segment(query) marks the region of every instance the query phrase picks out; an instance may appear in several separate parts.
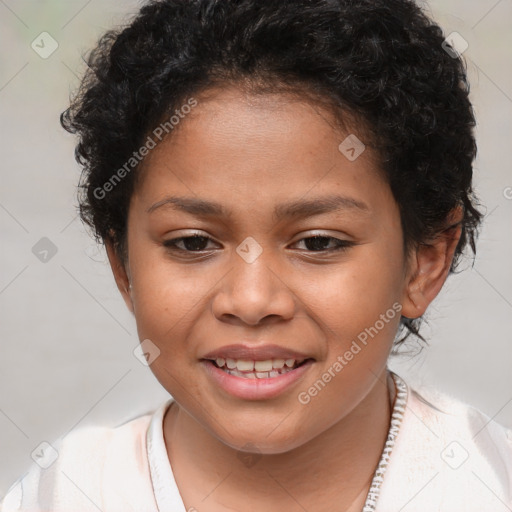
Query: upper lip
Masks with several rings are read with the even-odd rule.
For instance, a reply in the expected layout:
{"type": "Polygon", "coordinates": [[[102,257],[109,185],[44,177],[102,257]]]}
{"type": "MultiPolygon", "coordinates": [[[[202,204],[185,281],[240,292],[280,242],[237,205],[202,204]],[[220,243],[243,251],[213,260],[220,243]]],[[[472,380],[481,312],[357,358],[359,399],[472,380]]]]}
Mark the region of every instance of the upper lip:
{"type": "Polygon", "coordinates": [[[256,361],[260,360],[281,359],[294,359],[298,361],[302,361],[311,357],[300,352],[272,344],[257,346],[242,344],[233,344],[221,347],[206,354],[202,359],[214,360],[218,358],[242,360],[251,360],[256,361]]]}

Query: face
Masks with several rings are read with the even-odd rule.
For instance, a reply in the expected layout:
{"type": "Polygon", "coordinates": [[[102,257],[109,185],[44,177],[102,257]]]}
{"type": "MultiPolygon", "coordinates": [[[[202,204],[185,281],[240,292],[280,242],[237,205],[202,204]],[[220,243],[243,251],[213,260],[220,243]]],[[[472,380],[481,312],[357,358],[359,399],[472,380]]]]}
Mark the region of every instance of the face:
{"type": "Polygon", "coordinates": [[[406,294],[407,277],[398,207],[368,148],[354,160],[350,144],[344,154],[338,147],[350,133],[364,139],[355,126],[343,134],[323,110],[285,95],[248,96],[232,88],[197,97],[198,104],[169,139],[163,141],[145,158],[143,179],[132,197],[128,220],[128,259],[125,270],[133,288],[123,293],[136,318],[139,340],[151,340],[149,352],[160,353],[150,366],[156,377],[184,410],[210,434],[235,449],[251,442],[263,453],[282,453],[304,444],[344,418],[363,402],[385,368],[400,318],[400,308],[406,294]]]}

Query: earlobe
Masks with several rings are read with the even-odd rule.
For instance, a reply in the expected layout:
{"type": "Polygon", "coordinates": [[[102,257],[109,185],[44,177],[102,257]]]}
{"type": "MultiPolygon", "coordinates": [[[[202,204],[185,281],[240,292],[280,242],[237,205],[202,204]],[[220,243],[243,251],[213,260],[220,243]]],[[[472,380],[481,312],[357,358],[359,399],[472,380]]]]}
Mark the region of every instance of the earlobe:
{"type": "Polygon", "coordinates": [[[113,245],[110,241],[106,241],[105,245],[109,261],[114,277],[117,286],[129,310],[133,313],[134,311],[132,296],[132,290],[131,279],[124,263],[117,253],[113,245]]]}
{"type": "Polygon", "coordinates": [[[454,254],[462,232],[461,221],[462,209],[458,207],[450,216],[448,220],[448,227],[427,243],[418,245],[410,256],[410,266],[402,303],[402,316],[409,318],[417,318],[423,315],[430,304],[439,293],[449,274],[454,254]]]}

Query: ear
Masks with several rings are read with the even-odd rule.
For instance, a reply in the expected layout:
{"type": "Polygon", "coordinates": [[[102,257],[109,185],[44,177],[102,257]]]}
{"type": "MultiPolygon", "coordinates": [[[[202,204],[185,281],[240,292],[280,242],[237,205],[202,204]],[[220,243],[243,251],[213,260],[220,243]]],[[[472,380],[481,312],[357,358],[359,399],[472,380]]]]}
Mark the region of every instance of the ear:
{"type": "Polygon", "coordinates": [[[407,277],[402,304],[401,314],[407,318],[417,318],[423,315],[429,305],[439,293],[449,273],[455,251],[462,232],[463,209],[459,205],[450,214],[447,219],[447,227],[433,239],[418,245],[409,256],[407,277]]]}
{"type": "Polygon", "coordinates": [[[107,254],[114,277],[118,288],[129,310],[133,313],[134,311],[133,303],[131,295],[132,292],[131,287],[131,279],[124,263],[114,247],[112,241],[106,241],[105,244],[107,254]]]}

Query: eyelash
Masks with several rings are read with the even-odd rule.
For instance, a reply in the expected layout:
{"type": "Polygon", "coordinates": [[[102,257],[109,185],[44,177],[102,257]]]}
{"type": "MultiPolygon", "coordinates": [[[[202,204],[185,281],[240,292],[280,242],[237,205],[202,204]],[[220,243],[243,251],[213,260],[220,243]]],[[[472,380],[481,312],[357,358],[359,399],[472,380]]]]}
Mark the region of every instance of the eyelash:
{"type": "MultiPolygon", "coordinates": [[[[296,242],[297,243],[305,240],[318,239],[326,239],[336,241],[337,246],[333,248],[320,250],[316,251],[312,250],[307,252],[318,254],[324,254],[336,252],[342,252],[355,245],[355,242],[338,239],[331,236],[316,235],[303,238],[296,242]]],[[[204,235],[190,235],[192,236],[180,237],[164,241],[163,245],[171,251],[185,253],[193,254],[195,253],[200,254],[208,250],[204,249],[195,251],[191,251],[177,247],[177,243],[180,241],[194,239],[205,239],[209,241],[214,240],[209,237],[204,235]]]]}

